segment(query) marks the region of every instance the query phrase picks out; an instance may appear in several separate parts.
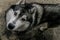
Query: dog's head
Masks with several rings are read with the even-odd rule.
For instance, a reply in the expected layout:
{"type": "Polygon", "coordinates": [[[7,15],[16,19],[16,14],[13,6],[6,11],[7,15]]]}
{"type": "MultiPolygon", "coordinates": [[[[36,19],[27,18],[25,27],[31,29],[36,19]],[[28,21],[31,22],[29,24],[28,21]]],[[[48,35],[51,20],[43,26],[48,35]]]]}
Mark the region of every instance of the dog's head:
{"type": "MultiPolygon", "coordinates": [[[[22,0],[19,4],[19,1],[16,5],[12,5],[7,12],[6,16],[7,28],[8,30],[17,31],[22,31],[26,30],[26,29],[34,24],[35,20],[35,17],[36,15],[39,16],[35,13],[37,12],[36,7],[35,7],[30,4],[26,4],[24,0],[22,0]]],[[[39,23],[40,18],[38,21],[39,23]]]]}

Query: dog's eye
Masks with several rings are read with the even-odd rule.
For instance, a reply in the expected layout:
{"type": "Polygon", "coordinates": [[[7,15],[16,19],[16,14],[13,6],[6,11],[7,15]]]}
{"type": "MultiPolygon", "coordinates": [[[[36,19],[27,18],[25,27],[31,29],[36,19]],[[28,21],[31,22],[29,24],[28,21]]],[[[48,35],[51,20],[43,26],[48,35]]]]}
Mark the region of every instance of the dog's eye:
{"type": "Polygon", "coordinates": [[[25,18],[20,19],[23,21],[25,21],[25,18]]]}
{"type": "Polygon", "coordinates": [[[15,11],[14,15],[16,16],[17,14],[15,11]]]}

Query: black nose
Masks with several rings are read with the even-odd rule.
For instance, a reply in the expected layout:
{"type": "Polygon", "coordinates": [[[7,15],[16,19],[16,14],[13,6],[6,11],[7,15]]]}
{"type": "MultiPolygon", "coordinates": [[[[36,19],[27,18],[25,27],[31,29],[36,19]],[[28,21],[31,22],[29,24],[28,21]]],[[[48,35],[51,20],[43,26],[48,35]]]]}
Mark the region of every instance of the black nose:
{"type": "Polygon", "coordinates": [[[9,29],[13,29],[15,26],[11,23],[9,23],[8,26],[9,29]]]}

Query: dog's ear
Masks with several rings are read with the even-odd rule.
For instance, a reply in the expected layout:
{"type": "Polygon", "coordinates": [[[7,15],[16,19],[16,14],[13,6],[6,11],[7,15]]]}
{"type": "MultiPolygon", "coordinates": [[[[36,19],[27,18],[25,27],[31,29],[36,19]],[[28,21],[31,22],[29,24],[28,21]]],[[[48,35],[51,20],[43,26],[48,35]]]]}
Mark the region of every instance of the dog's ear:
{"type": "Polygon", "coordinates": [[[31,26],[35,25],[34,24],[34,22],[37,10],[36,11],[36,7],[33,7],[33,9],[32,7],[30,12],[32,15],[33,21],[31,26]]]}
{"type": "Polygon", "coordinates": [[[31,14],[35,14],[37,10],[36,11],[36,7],[31,8],[31,12],[30,10],[31,14]]]}
{"type": "MultiPolygon", "coordinates": [[[[43,12],[43,8],[41,6],[34,4],[33,3],[33,8],[31,8],[31,15],[32,13],[33,21],[34,21],[37,16],[37,24],[39,24],[42,17],[43,12]]],[[[34,24],[34,23],[33,22],[33,24],[34,24]]]]}
{"type": "Polygon", "coordinates": [[[35,4],[32,5],[35,7],[36,11],[37,15],[36,13],[37,19],[37,24],[39,24],[43,14],[43,7],[39,5],[35,4]]]}
{"type": "Polygon", "coordinates": [[[25,4],[26,2],[26,0],[19,0],[16,4],[16,5],[25,4]]]}

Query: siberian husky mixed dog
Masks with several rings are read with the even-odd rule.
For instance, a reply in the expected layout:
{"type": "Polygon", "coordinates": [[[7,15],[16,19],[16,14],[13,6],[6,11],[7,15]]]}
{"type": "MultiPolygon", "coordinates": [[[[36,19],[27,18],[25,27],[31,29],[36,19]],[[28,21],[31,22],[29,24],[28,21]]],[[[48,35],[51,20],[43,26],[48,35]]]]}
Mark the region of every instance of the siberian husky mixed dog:
{"type": "Polygon", "coordinates": [[[31,28],[32,27],[40,25],[42,23],[47,22],[49,26],[50,25],[52,25],[50,26],[55,25],[60,23],[60,5],[58,4],[46,4],[32,3],[26,3],[25,0],[21,0],[23,1],[20,1],[14,5],[11,6],[6,13],[6,19],[7,25],[7,29],[13,31],[24,31],[31,28]]]}

